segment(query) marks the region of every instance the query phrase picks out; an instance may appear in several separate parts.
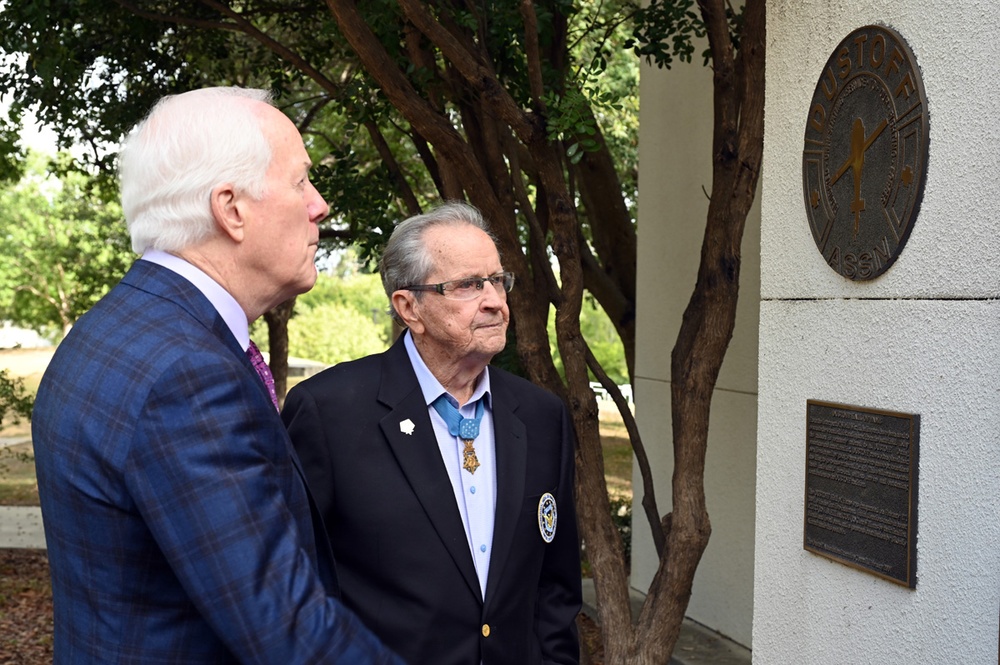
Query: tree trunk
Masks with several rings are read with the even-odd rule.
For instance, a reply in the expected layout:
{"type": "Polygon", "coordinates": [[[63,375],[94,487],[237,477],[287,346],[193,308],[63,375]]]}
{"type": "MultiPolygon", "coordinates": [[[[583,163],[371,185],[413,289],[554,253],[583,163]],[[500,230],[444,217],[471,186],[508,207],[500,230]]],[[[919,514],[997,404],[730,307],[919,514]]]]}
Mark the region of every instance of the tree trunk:
{"type": "Polygon", "coordinates": [[[296,298],[294,297],[277,306],[263,315],[268,331],[269,366],[273,375],[275,384],[275,391],[278,397],[279,405],[283,405],[285,395],[288,388],[288,354],[289,350],[288,323],[292,315],[296,298]]]}

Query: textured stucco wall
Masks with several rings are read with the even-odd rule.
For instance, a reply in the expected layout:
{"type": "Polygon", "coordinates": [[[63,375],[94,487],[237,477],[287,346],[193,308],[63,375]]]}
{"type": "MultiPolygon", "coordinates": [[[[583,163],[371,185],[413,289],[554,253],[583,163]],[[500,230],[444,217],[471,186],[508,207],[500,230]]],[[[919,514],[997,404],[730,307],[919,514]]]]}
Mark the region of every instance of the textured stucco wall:
{"type": "Polygon", "coordinates": [[[995,141],[1000,67],[1000,4],[993,0],[901,0],[893,3],[851,0],[769,0],[765,147],[762,198],[760,335],[753,641],[754,662],[763,665],[850,663],[997,663],[1000,604],[1000,294],[1000,145],[995,141]],[[808,104],[823,66],[837,44],[852,30],[874,22],[894,28],[907,40],[922,70],[930,117],[930,149],[926,185],[919,215],[907,244],[890,271],[872,282],[851,282],[824,265],[805,220],[801,159],[808,104]],[[921,414],[916,590],[907,589],[804,551],[802,545],[806,399],[815,399],[921,414]]]}
{"type": "MultiPolygon", "coordinates": [[[[711,191],[712,94],[711,71],[697,58],[694,64],[676,63],[670,71],[644,67],[641,80],[637,348],[635,391],[637,420],[655,475],[659,512],[670,511],[672,461],[670,403],[670,356],[684,311],[694,287],[708,204],[705,192],[711,191]]],[[[753,560],[758,311],[759,299],[759,208],[752,209],[744,234],[740,297],[735,332],[721,372],[713,400],[705,475],[706,499],[713,532],[695,579],[687,615],[744,645],[750,646],[753,608],[753,560]]],[[[655,573],[658,562],[641,507],[633,510],[632,586],[644,593],[655,573]]],[[[637,502],[641,496],[641,483],[637,472],[632,480],[637,502]]]]}

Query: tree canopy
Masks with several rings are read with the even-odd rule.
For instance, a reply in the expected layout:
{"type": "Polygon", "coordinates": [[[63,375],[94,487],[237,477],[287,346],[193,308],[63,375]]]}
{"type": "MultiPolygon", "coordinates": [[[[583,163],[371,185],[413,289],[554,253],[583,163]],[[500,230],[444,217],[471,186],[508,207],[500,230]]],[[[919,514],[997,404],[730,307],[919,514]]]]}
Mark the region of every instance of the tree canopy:
{"type": "MultiPolygon", "coordinates": [[[[395,0],[77,0],[72,3],[8,3],[0,13],[0,51],[27,54],[23,65],[0,69],[0,89],[14,94],[13,113],[28,105],[67,142],[83,142],[93,163],[109,171],[108,148],[163,94],[208,85],[240,85],[272,88],[282,108],[303,132],[317,168],[317,184],[333,210],[325,237],[357,239],[374,256],[396,221],[440,199],[465,199],[482,210],[496,234],[505,268],[516,272],[518,285],[509,297],[516,361],[529,378],[566,399],[578,437],[578,510],[598,593],[607,663],[665,662],[679,630],[694,573],[710,532],[701,480],[712,390],[732,332],[739,279],[739,242],[759,173],[762,126],[764,0],[749,0],[739,17],[721,0],[674,0],[652,0],[642,13],[636,0],[496,0],[492,2],[395,0]],[[643,477],[642,502],[662,563],[637,626],[630,619],[626,568],[603,477],[596,402],[589,385],[591,372],[615,395],[617,389],[597,361],[580,324],[585,290],[599,303],[622,340],[628,375],[634,374],[636,208],[636,59],[630,48],[667,65],[670,57],[690,58],[698,35],[708,40],[715,87],[714,174],[701,270],[674,352],[674,444],[682,473],[673,488],[673,515],[661,520],[638,431],[623,408],[643,477]],[[553,307],[557,346],[564,372],[557,372],[545,324],[553,307]]],[[[268,314],[272,359],[286,357],[290,303],[268,314]]]]}
{"type": "Polygon", "coordinates": [[[133,258],[119,205],[102,199],[88,178],[78,171],[65,171],[61,179],[48,175],[46,158],[33,154],[20,181],[0,189],[0,319],[59,338],[121,278],[133,258]]]}

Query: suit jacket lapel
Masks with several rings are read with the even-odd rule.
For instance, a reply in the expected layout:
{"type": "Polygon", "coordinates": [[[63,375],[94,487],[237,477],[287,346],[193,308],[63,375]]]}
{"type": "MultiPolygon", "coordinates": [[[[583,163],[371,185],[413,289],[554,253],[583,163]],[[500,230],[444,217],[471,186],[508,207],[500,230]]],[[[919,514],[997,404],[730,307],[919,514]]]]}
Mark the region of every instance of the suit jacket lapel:
{"type": "MultiPolygon", "coordinates": [[[[122,281],[131,286],[175,303],[186,311],[197,321],[211,331],[251,372],[253,376],[257,376],[255,369],[222,317],[208,299],[188,280],[168,269],[149,261],[137,260],[122,281]]],[[[255,381],[262,393],[270,400],[270,396],[262,381],[255,381]]]]}
{"type": "Polygon", "coordinates": [[[495,597],[489,590],[498,588],[510,551],[523,500],[527,459],[527,433],[525,425],[516,414],[518,400],[507,384],[501,372],[493,371],[490,377],[492,397],[492,411],[494,426],[497,498],[494,523],[493,548],[487,582],[487,598],[495,597]]]}
{"type": "Polygon", "coordinates": [[[380,422],[380,426],[412,490],[417,497],[434,528],[472,592],[481,598],[481,592],[464,525],[457,506],[453,488],[442,460],[425,401],[401,339],[383,355],[379,401],[392,409],[380,422]],[[408,420],[414,425],[411,435],[402,432],[401,423],[408,420]]]}
{"type": "MultiPolygon", "coordinates": [[[[210,330],[247,369],[254,382],[270,404],[270,396],[249,359],[223,318],[208,299],[188,280],[168,269],[149,261],[136,260],[121,282],[175,303],[189,313],[191,317],[210,330]]],[[[299,459],[287,435],[287,431],[283,425],[278,428],[283,437],[284,446],[305,489],[311,512],[317,548],[323,551],[321,557],[324,563],[333,561],[332,550],[299,459]]],[[[339,590],[335,570],[329,565],[321,566],[321,574],[330,589],[339,590]]]]}

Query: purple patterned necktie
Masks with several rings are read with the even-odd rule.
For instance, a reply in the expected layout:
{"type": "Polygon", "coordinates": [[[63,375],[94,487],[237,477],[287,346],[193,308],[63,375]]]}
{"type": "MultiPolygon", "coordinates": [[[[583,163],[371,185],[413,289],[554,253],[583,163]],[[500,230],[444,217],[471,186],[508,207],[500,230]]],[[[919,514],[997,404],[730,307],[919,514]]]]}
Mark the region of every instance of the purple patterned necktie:
{"type": "Polygon", "coordinates": [[[261,353],[255,343],[251,340],[247,349],[246,353],[256,371],[265,385],[268,391],[275,408],[279,410],[278,403],[275,389],[273,376],[261,353]]]}

